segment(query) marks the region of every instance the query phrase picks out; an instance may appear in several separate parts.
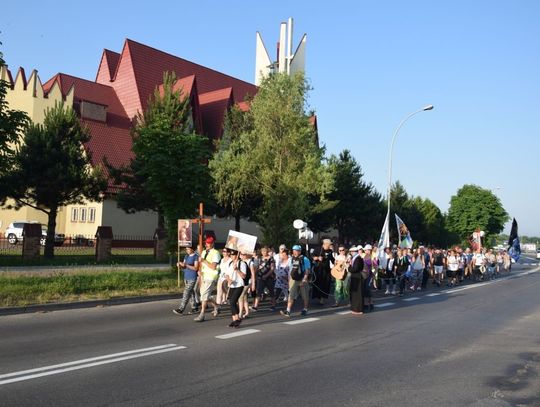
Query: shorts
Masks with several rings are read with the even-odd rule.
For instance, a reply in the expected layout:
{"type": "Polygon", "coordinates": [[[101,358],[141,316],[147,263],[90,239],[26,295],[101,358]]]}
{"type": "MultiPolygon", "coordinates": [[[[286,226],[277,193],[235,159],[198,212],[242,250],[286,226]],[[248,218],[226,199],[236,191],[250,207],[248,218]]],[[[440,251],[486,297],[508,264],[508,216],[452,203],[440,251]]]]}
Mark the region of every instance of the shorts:
{"type": "Polygon", "coordinates": [[[267,288],[269,292],[269,294],[272,298],[274,295],[274,289],[275,283],[273,279],[269,278],[265,279],[267,280],[260,279],[256,279],[256,287],[257,295],[260,296],[264,294],[265,290],[265,288],[267,288]]]}
{"type": "Polygon", "coordinates": [[[288,296],[289,301],[294,301],[297,297],[299,293],[304,301],[308,301],[308,290],[309,284],[306,282],[301,286],[302,281],[299,281],[291,279],[289,281],[289,298],[288,296]]]}
{"type": "Polygon", "coordinates": [[[249,284],[248,286],[244,286],[241,294],[239,298],[239,301],[246,301],[248,298],[248,293],[250,286],[249,284]]]}
{"type": "Polygon", "coordinates": [[[455,278],[457,273],[457,271],[451,270],[448,269],[446,273],[447,277],[450,278],[455,278]]]}
{"type": "Polygon", "coordinates": [[[435,265],[434,268],[434,272],[437,274],[442,274],[444,270],[443,271],[443,266],[439,266],[435,265]]]}
{"type": "Polygon", "coordinates": [[[208,301],[210,298],[214,290],[216,282],[212,280],[213,281],[205,281],[203,280],[200,287],[200,300],[203,301],[208,301]]]}

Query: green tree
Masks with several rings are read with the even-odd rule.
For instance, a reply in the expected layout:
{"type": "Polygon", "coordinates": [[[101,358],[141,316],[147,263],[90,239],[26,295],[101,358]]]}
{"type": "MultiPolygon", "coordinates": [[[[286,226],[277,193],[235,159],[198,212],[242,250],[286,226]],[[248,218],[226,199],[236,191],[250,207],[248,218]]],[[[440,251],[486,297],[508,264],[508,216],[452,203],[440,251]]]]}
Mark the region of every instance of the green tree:
{"type": "Polygon", "coordinates": [[[490,236],[499,234],[503,229],[506,222],[510,219],[507,213],[503,207],[498,197],[488,190],[475,185],[465,185],[458,190],[456,195],[452,196],[448,213],[447,222],[448,229],[452,232],[456,233],[463,242],[467,241],[469,236],[478,228],[486,232],[486,241],[490,240],[490,236]]]}
{"type": "Polygon", "coordinates": [[[334,206],[322,215],[331,220],[331,225],[337,229],[339,243],[346,243],[367,239],[372,240],[377,238],[384,220],[385,212],[381,196],[374,188],[372,184],[364,181],[361,167],[348,150],[344,150],[338,156],[332,155],[328,161],[328,166],[333,179],[334,190],[327,195],[328,202],[335,202],[334,206]]]}
{"type": "Polygon", "coordinates": [[[253,117],[251,111],[242,111],[236,104],[227,112],[224,122],[224,131],[222,139],[217,142],[216,149],[212,159],[209,163],[210,172],[213,179],[213,190],[216,201],[222,206],[223,215],[232,215],[235,219],[235,230],[240,232],[240,221],[241,217],[254,220],[263,201],[260,193],[245,181],[235,167],[244,152],[238,140],[243,135],[253,130],[253,117]]]}
{"type": "Polygon", "coordinates": [[[311,212],[309,201],[310,195],[323,196],[332,189],[331,177],[322,162],[324,150],[318,146],[315,131],[306,114],[306,99],[309,88],[302,74],[298,73],[291,77],[285,74],[276,74],[264,79],[250,106],[253,123],[252,129],[242,133],[215,157],[215,164],[223,167],[222,174],[229,173],[232,180],[230,193],[235,193],[233,188],[239,188],[239,202],[244,196],[261,194],[262,206],[257,212],[257,219],[263,230],[266,243],[293,242],[296,234],[291,222],[296,218],[307,218],[311,212]]]}
{"type": "MultiPolygon", "coordinates": [[[[206,163],[210,156],[210,147],[208,139],[195,133],[193,123],[189,98],[182,98],[179,91],[174,91],[173,86],[176,79],[174,74],[164,73],[162,90],[156,89],[153,96],[149,101],[147,109],[136,117],[136,122],[133,134],[133,150],[135,157],[131,164],[132,175],[132,191],[137,192],[136,196],[144,197],[144,207],[156,209],[163,213],[169,234],[170,246],[176,239],[177,219],[193,216],[200,201],[205,202],[210,194],[212,184],[206,163]]],[[[130,203],[134,211],[138,207],[130,203]]]]}
{"type": "MultiPolygon", "coordinates": [[[[5,199],[9,191],[5,183],[4,176],[10,172],[19,142],[23,131],[28,122],[28,117],[25,112],[10,109],[6,100],[6,96],[9,85],[6,81],[0,79],[0,201],[5,199]]],[[[0,51],[0,71],[5,65],[2,54],[0,51]]]]}
{"type": "Polygon", "coordinates": [[[54,239],[58,209],[63,206],[82,203],[86,200],[95,201],[100,200],[100,193],[105,190],[107,183],[100,168],[91,166],[91,154],[83,148],[83,144],[90,140],[90,135],[87,129],[83,127],[73,109],[61,103],[46,111],[43,125],[31,124],[26,128],[20,149],[15,156],[12,170],[6,178],[9,194],[15,201],[15,209],[25,205],[44,212],[48,217],[48,227],[44,257],[50,258],[54,257],[54,239]]]}

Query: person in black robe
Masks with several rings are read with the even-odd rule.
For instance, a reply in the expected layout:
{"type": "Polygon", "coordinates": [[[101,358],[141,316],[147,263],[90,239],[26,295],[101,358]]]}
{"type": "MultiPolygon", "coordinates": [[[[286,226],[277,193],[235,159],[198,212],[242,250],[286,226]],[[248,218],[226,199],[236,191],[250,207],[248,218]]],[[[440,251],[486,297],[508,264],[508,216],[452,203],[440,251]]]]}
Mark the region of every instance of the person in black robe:
{"type": "Polygon", "coordinates": [[[322,246],[316,254],[317,266],[315,269],[315,279],[313,286],[312,298],[319,300],[319,304],[323,305],[328,297],[330,292],[331,280],[331,268],[335,261],[330,239],[326,239],[322,241],[322,246]]]}
{"type": "Polygon", "coordinates": [[[350,294],[350,298],[351,310],[353,314],[359,315],[363,314],[364,303],[363,298],[363,288],[361,271],[364,269],[364,262],[362,258],[358,253],[358,249],[356,247],[352,247],[350,250],[353,256],[349,270],[350,276],[350,286],[349,290],[350,294]]]}

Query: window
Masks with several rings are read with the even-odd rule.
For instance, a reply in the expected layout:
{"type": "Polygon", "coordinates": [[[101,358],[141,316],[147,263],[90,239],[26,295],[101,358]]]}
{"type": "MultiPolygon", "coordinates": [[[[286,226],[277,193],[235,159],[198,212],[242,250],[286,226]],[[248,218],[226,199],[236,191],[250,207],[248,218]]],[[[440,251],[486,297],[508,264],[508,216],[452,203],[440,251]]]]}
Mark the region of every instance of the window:
{"type": "Polygon", "coordinates": [[[80,222],[86,222],[87,218],[87,208],[81,207],[80,210],[80,222]]]}
{"type": "Polygon", "coordinates": [[[78,208],[72,208],[71,211],[71,222],[77,222],[78,220],[78,208]]]}
{"type": "Polygon", "coordinates": [[[95,218],[96,210],[95,208],[89,208],[88,211],[88,222],[93,223],[95,222],[95,218]]]}

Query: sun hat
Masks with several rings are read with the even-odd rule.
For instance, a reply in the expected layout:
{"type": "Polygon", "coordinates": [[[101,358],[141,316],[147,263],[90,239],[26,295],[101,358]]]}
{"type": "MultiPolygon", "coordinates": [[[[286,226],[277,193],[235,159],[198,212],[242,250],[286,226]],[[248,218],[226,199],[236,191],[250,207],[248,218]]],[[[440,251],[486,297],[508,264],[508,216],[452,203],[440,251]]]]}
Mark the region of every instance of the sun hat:
{"type": "Polygon", "coordinates": [[[292,247],[292,251],[293,250],[301,251],[302,250],[300,245],[295,245],[292,247]]]}
{"type": "Polygon", "coordinates": [[[372,250],[372,246],[368,244],[369,245],[364,246],[364,250],[372,250]]]}

